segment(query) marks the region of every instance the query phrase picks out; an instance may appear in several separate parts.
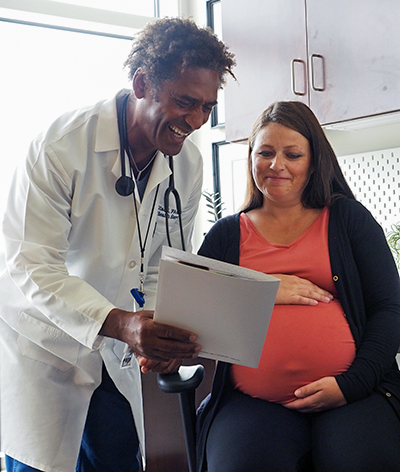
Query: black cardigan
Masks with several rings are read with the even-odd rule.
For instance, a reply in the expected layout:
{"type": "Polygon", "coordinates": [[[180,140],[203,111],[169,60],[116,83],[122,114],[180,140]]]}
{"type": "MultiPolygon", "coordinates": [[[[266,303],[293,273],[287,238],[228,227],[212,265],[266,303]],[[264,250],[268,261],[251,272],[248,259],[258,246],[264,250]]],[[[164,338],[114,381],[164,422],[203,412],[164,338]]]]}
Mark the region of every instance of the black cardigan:
{"type": "MultiPolygon", "coordinates": [[[[352,402],[365,398],[375,390],[382,393],[392,404],[400,418],[400,373],[395,359],[400,343],[400,292],[399,275],[382,229],[369,212],[357,201],[344,197],[338,199],[331,205],[328,234],[329,253],[333,279],[356,345],[356,357],[347,371],[335,377],[347,401],[352,402]]],[[[240,224],[239,213],[220,220],[212,227],[199,250],[199,254],[234,264],[239,264],[240,224]]],[[[224,392],[232,388],[229,378],[230,364],[218,362],[211,393],[203,402],[198,410],[197,429],[197,471],[203,470],[205,444],[208,431],[220,399],[224,392]]]]}

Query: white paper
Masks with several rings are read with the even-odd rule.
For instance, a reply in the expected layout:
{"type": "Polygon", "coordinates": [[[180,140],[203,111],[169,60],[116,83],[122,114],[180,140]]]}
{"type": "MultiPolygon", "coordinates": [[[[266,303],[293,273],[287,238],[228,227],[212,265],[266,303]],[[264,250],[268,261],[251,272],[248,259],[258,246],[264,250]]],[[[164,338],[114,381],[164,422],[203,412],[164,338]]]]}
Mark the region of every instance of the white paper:
{"type": "Polygon", "coordinates": [[[264,273],[163,246],[154,319],[159,322],[187,329],[197,334],[199,343],[202,347],[199,356],[257,368],[259,362],[280,280],[264,273]],[[188,264],[205,267],[203,269],[188,264]]]}

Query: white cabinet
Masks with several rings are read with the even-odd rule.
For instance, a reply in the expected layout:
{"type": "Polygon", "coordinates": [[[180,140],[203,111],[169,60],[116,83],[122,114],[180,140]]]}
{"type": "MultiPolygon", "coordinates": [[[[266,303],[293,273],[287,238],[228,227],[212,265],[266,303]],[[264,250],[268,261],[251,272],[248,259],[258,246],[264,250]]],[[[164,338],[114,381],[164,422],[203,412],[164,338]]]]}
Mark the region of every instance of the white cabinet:
{"type": "Polygon", "coordinates": [[[324,68],[324,79],[316,79],[323,83],[323,91],[310,90],[309,104],[320,120],[324,123],[331,123],[384,113],[400,109],[400,2],[396,0],[306,0],[308,35],[309,41],[308,50],[310,61],[310,82],[312,86],[314,75],[321,77],[322,64],[324,68]],[[311,60],[315,55],[320,55],[316,60],[311,60]],[[319,72],[314,68],[319,67],[319,72]]]}
{"type": "Polygon", "coordinates": [[[301,100],[308,104],[316,114],[322,124],[330,124],[400,110],[400,29],[398,25],[400,17],[400,1],[385,0],[260,0],[222,0],[222,23],[223,39],[236,55],[237,65],[235,73],[239,82],[229,81],[226,88],[226,139],[233,141],[247,138],[254,121],[261,111],[273,102],[279,100],[301,100]]]}
{"type": "Polygon", "coordinates": [[[246,138],[257,116],[273,101],[280,99],[307,99],[308,89],[306,79],[306,71],[307,51],[305,37],[305,13],[304,0],[239,0],[222,0],[222,38],[236,55],[237,66],[234,70],[238,82],[229,80],[225,92],[225,111],[226,139],[232,141],[246,138]],[[292,91],[291,78],[292,65],[295,70],[297,79],[295,84],[296,90],[302,95],[295,95],[292,91]]]}

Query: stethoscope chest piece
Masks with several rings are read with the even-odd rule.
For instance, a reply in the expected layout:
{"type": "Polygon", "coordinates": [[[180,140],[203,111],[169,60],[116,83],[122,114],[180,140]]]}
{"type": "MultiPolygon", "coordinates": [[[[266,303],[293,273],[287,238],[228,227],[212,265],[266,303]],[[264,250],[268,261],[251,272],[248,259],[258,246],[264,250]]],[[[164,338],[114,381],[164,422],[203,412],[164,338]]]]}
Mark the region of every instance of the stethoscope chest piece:
{"type": "Polygon", "coordinates": [[[128,196],[132,194],[134,190],[134,182],[132,178],[126,175],[121,175],[123,176],[119,177],[115,184],[115,188],[117,193],[122,196],[128,196]]]}

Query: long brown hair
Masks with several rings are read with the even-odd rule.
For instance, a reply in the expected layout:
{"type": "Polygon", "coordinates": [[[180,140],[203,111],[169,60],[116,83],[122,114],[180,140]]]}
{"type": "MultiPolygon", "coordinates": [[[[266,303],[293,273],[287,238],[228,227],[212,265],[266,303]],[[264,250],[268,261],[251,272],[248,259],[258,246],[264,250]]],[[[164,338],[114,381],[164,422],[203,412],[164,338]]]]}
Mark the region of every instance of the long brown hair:
{"type": "Polygon", "coordinates": [[[322,208],[330,204],[333,199],[341,195],[355,198],[341,171],[337,158],[322,128],[314,114],[308,106],[298,101],[281,101],[273,104],[263,111],[254,124],[248,142],[247,189],[245,202],[242,208],[244,212],[252,209],[261,207],[263,203],[263,195],[257,187],[252,174],[252,153],[256,137],[262,128],[272,122],[281,124],[298,132],[308,140],[311,153],[311,167],[313,171],[309,176],[309,180],[302,194],[302,202],[305,207],[312,208],[322,208]]]}

